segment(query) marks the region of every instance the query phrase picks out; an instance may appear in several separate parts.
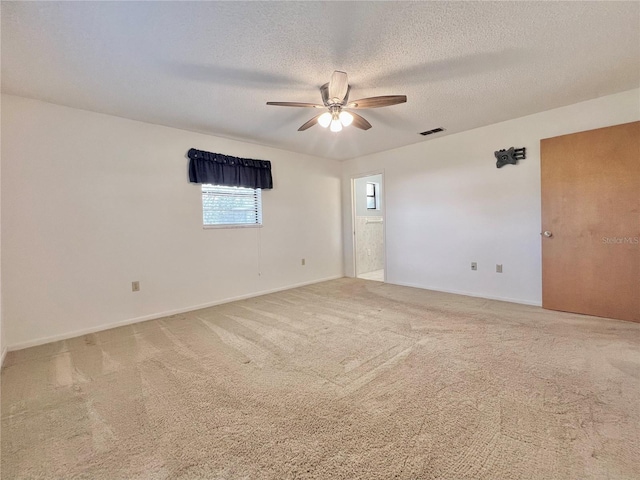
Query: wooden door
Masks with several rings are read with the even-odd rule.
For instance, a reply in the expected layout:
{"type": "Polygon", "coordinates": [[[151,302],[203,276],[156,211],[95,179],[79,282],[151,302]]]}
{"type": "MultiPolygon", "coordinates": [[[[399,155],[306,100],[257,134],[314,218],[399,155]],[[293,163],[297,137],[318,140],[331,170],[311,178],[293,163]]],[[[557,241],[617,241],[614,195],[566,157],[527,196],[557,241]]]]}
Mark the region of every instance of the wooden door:
{"type": "Polygon", "coordinates": [[[542,231],[552,236],[542,236],[542,298],[544,308],[640,322],[640,121],[616,126],[541,140],[542,231]]]}

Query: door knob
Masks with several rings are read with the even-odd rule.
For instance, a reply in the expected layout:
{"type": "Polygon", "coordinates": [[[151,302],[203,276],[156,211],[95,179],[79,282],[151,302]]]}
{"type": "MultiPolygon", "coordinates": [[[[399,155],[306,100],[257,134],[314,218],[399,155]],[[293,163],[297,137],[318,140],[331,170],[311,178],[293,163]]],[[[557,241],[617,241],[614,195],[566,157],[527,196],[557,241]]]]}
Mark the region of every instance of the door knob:
{"type": "Polygon", "coordinates": [[[548,238],[551,238],[553,235],[551,231],[544,231],[543,235],[548,238]]]}

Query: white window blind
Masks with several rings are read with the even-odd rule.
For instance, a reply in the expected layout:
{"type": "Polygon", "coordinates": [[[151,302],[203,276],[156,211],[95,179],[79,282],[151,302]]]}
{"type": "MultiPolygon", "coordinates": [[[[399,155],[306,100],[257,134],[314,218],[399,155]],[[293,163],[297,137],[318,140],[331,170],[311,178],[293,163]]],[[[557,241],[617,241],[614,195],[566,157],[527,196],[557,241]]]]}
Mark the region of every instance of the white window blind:
{"type": "Polygon", "coordinates": [[[203,222],[204,226],[225,226],[262,225],[261,189],[221,186],[202,184],[203,222]]]}

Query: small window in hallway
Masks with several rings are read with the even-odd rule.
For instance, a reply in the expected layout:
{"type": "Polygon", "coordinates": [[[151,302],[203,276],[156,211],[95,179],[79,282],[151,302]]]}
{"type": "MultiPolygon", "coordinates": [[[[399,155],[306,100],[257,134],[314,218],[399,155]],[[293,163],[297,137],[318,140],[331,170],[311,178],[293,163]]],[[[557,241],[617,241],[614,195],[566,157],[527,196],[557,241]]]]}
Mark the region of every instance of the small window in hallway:
{"type": "Polygon", "coordinates": [[[368,210],[374,210],[379,209],[378,192],[377,183],[366,183],[367,207],[368,210]]]}

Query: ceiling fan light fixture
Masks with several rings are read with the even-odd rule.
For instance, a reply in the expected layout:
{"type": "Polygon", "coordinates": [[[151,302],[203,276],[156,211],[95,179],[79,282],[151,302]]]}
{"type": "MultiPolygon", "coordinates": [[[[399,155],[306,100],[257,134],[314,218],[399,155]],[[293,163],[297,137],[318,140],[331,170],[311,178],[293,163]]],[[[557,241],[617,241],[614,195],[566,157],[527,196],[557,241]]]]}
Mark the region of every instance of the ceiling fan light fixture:
{"type": "Polygon", "coordinates": [[[339,114],[339,119],[341,123],[344,127],[348,127],[353,121],[353,117],[349,112],[343,111],[339,114]]]}
{"type": "Polygon", "coordinates": [[[369,130],[372,126],[365,118],[354,112],[345,112],[342,108],[357,109],[378,108],[405,103],[407,99],[406,95],[389,95],[363,98],[349,103],[349,95],[351,87],[348,83],[347,73],[340,71],[333,71],[330,82],[320,87],[322,105],[318,104],[298,102],[267,102],[267,105],[294,107],[304,107],[321,109],[325,108],[329,110],[317,115],[303,124],[297,131],[305,131],[317,124],[324,128],[330,127],[331,132],[340,132],[343,128],[352,125],[356,128],[363,130],[369,130]]]}
{"type": "Polygon", "coordinates": [[[318,118],[318,122],[323,128],[327,128],[330,124],[332,120],[332,116],[330,112],[326,112],[319,116],[318,118]]]}

